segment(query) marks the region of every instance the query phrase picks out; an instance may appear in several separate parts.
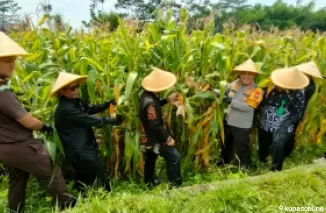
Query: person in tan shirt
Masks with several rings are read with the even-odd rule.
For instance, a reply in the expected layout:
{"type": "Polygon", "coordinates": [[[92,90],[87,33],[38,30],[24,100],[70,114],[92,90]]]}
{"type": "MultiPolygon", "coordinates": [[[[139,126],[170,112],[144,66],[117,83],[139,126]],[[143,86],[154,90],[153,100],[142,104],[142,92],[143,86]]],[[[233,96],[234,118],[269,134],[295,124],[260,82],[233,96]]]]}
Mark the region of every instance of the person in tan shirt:
{"type": "Polygon", "coordinates": [[[37,130],[46,133],[52,133],[52,128],[31,115],[24,109],[14,93],[10,89],[8,85],[8,80],[13,74],[15,63],[17,56],[24,56],[28,53],[6,35],[0,31],[0,123],[0,162],[4,164],[9,174],[9,207],[11,212],[24,212],[26,187],[29,176],[31,174],[37,177],[41,183],[59,204],[63,208],[69,205],[74,206],[76,201],[68,192],[65,180],[62,175],[60,168],[54,167],[51,161],[50,156],[45,146],[38,140],[34,139],[32,131],[37,130]]]}

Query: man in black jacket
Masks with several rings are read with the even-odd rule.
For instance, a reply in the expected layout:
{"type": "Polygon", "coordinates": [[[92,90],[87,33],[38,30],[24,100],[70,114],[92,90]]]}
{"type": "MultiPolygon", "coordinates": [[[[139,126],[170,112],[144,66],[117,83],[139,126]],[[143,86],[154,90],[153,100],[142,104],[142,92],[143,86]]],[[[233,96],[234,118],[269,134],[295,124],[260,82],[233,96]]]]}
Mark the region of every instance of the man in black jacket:
{"type": "Polygon", "coordinates": [[[100,117],[94,114],[103,112],[109,107],[110,102],[98,105],[89,105],[78,97],[78,88],[77,90],[79,84],[86,80],[87,77],[61,72],[56,82],[51,94],[53,96],[59,95],[59,102],[54,114],[55,127],[57,130],[64,149],[66,158],[69,163],[71,163],[75,170],[75,186],[80,189],[83,183],[87,185],[92,185],[96,179],[110,192],[110,186],[106,177],[105,167],[100,160],[95,136],[92,127],[101,127],[105,125],[119,125],[121,121],[120,117],[115,118],[105,117],[100,117]]]}
{"type": "MultiPolygon", "coordinates": [[[[142,149],[145,153],[145,165],[144,178],[145,183],[152,185],[157,185],[158,183],[154,176],[155,167],[155,163],[158,155],[161,155],[167,163],[167,175],[170,187],[179,187],[182,183],[180,157],[179,153],[174,146],[175,145],[175,141],[167,130],[162,115],[162,111],[161,107],[165,105],[168,101],[159,99],[159,93],[173,86],[176,82],[176,78],[174,74],[154,68],[154,71],[143,79],[142,86],[145,90],[141,96],[139,110],[139,116],[141,123],[141,139],[142,149]]],[[[177,94],[173,94],[169,96],[169,101],[176,101],[178,98],[177,94]]]]}

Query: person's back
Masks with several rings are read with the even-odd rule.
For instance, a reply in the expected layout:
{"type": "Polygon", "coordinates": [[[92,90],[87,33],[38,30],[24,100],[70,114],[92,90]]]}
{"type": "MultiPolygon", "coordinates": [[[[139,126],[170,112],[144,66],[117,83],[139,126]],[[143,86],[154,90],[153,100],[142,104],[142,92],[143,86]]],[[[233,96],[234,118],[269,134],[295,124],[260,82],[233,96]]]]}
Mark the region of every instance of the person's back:
{"type": "Polygon", "coordinates": [[[153,104],[155,108],[158,111],[154,114],[157,116],[157,124],[163,126],[164,126],[163,119],[162,121],[162,116],[160,100],[154,93],[148,91],[144,91],[141,96],[140,100],[139,109],[139,118],[146,133],[146,145],[152,145],[156,143],[159,143],[160,135],[153,131],[152,126],[148,125],[147,119],[147,110],[150,104],[153,104]]]}

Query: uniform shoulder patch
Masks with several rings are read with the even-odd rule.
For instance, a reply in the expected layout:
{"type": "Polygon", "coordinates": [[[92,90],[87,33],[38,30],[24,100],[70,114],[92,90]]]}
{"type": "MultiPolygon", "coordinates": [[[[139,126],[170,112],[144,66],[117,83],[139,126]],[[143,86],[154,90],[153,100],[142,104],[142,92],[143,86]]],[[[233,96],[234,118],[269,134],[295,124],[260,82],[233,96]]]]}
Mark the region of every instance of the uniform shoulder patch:
{"type": "Polygon", "coordinates": [[[149,104],[149,106],[147,108],[147,119],[150,120],[155,120],[157,117],[155,108],[154,104],[149,104]]]}

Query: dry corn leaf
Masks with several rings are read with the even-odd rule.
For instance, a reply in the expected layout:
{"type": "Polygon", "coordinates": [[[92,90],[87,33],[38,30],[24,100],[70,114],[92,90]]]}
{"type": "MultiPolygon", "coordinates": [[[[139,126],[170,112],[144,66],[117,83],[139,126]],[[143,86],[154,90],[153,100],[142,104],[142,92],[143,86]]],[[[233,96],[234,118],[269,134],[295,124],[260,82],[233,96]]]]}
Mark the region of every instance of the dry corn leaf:
{"type": "Polygon", "coordinates": [[[115,105],[111,103],[109,107],[109,115],[112,117],[116,117],[116,112],[115,105]]]}
{"type": "Polygon", "coordinates": [[[317,144],[321,144],[322,143],[322,139],[323,137],[326,132],[326,120],[323,120],[321,123],[320,131],[319,132],[316,137],[317,141],[317,144]]]}
{"type": "Polygon", "coordinates": [[[209,164],[209,153],[208,153],[210,145],[209,147],[209,134],[210,126],[208,125],[207,124],[204,130],[204,137],[203,152],[203,156],[202,156],[204,163],[205,166],[208,166],[209,164]]]}
{"type": "Polygon", "coordinates": [[[209,149],[212,145],[212,143],[211,143],[209,144],[208,145],[208,146],[200,150],[196,151],[194,155],[199,155],[204,153],[204,152],[209,150],[209,149]]]}
{"type": "Polygon", "coordinates": [[[203,91],[208,91],[210,88],[210,84],[208,84],[204,86],[202,90],[203,91]]]}
{"type": "Polygon", "coordinates": [[[192,79],[193,78],[187,77],[187,85],[189,88],[193,88],[198,89],[199,88],[198,84],[192,79]]]}
{"type": "Polygon", "coordinates": [[[96,80],[96,88],[97,92],[101,94],[102,96],[103,92],[103,84],[101,80],[96,80]]]}
{"type": "Polygon", "coordinates": [[[180,115],[184,116],[182,117],[185,118],[185,114],[186,114],[185,110],[186,112],[185,107],[184,105],[179,105],[177,109],[176,115],[179,116],[180,115]]]}
{"type": "Polygon", "coordinates": [[[120,161],[119,158],[120,160],[120,156],[119,141],[120,137],[119,134],[119,130],[115,129],[113,130],[113,134],[115,141],[115,154],[116,158],[115,161],[116,159],[115,168],[115,177],[118,177],[119,175],[118,173],[120,161]]]}
{"type": "Polygon", "coordinates": [[[184,105],[184,96],[179,94],[179,103],[180,105],[184,105]]]}
{"type": "Polygon", "coordinates": [[[139,174],[143,174],[144,172],[144,164],[145,160],[144,162],[144,156],[143,152],[140,152],[140,159],[137,165],[137,170],[139,174]]]}
{"type": "Polygon", "coordinates": [[[120,95],[121,87],[123,87],[119,84],[118,84],[114,87],[113,91],[116,102],[118,103],[118,102],[120,95]]]}

